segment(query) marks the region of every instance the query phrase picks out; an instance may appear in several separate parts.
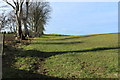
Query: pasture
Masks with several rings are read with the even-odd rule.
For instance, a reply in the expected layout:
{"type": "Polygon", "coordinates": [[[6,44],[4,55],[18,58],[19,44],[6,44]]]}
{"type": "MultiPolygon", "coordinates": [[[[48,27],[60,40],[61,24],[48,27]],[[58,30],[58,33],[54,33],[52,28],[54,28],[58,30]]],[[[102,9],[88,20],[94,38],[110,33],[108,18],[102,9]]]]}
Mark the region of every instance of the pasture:
{"type": "Polygon", "coordinates": [[[37,78],[35,77],[42,78],[56,78],[60,79],[81,78],[118,78],[118,49],[120,49],[120,47],[118,45],[118,35],[117,33],[114,33],[110,34],[100,34],[88,35],[74,36],[70,36],[50,35],[45,35],[39,38],[34,38],[29,45],[21,45],[17,47],[13,47],[9,46],[6,45],[5,50],[6,54],[3,59],[4,59],[3,68],[3,77],[6,78],[12,78],[10,77],[19,78],[37,78]]]}

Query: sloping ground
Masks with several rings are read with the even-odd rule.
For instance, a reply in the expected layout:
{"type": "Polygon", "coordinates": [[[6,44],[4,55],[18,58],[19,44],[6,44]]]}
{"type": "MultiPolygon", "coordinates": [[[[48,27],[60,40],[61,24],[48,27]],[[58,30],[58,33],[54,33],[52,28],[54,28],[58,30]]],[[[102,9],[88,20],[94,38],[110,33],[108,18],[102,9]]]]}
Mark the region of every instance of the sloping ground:
{"type": "MultiPolygon", "coordinates": [[[[119,50],[118,43],[118,34],[97,34],[96,35],[92,35],[72,36],[63,36],[47,35],[40,37],[42,38],[37,38],[32,41],[30,45],[25,45],[19,48],[18,50],[14,51],[15,56],[14,57],[14,62],[12,62],[12,68],[16,69],[22,71],[20,70],[26,71],[32,73],[32,77],[44,77],[48,77],[67,78],[118,78],[118,48],[119,50]],[[34,74],[38,74],[37,76],[34,74]]],[[[7,77],[30,77],[30,76],[31,74],[27,75],[28,74],[24,75],[24,71],[22,74],[15,76],[14,75],[14,74],[11,76],[7,76],[6,74],[7,77]]],[[[18,74],[17,71],[16,74],[18,74]]]]}

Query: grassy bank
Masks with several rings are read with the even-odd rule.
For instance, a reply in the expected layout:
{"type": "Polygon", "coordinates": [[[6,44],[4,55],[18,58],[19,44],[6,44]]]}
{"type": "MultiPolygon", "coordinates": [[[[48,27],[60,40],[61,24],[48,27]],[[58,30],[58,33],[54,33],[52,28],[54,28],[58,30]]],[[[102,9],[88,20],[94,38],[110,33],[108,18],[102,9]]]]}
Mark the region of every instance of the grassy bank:
{"type": "Polygon", "coordinates": [[[96,35],[92,35],[72,36],[67,36],[47,35],[43,36],[40,38],[36,38],[30,42],[32,43],[28,45],[22,45],[18,47],[14,47],[8,46],[5,47],[6,54],[4,57],[5,63],[3,63],[4,69],[3,67],[4,73],[3,77],[7,78],[14,77],[19,77],[23,78],[32,77],[39,77],[47,78],[45,77],[54,78],[58,78],[62,79],[71,78],[118,78],[118,48],[119,50],[118,43],[118,34],[97,34],[96,35]]]}

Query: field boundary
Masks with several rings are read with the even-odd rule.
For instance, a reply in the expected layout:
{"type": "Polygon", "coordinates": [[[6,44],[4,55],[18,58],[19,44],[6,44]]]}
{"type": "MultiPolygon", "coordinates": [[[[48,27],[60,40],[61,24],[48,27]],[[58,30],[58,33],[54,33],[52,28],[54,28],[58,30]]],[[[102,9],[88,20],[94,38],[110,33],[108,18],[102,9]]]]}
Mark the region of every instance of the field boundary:
{"type": "Polygon", "coordinates": [[[3,34],[0,34],[0,55],[2,55],[3,51],[3,34]]]}
{"type": "Polygon", "coordinates": [[[2,60],[3,48],[4,43],[3,38],[3,34],[0,34],[0,77],[2,80],[2,60]]]}

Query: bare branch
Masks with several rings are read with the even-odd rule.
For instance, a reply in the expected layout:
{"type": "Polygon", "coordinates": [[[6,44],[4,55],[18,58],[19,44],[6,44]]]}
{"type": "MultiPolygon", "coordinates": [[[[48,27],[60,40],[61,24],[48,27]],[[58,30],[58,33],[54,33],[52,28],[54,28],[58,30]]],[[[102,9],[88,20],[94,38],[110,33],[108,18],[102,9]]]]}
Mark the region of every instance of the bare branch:
{"type": "Polygon", "coordinates": [[[20,6],[21,10],[24,2],[24,0],[20,0],[20,6]]]}
{"type": "Polygon", "coordinates": [[[20,0],[20,4],[23,4],[24,2],[24,0],[20,0]]]}
{"type": "Polygon", "coordinates": [[[14,9],[16,8],[10,3],[6,0],[2,0],[4,1],[8,4],[14,9]]]}
{"type": "Polygon", "coordinates": [[[13,1],[16,7],[17,4],[14,0],[13,1]]]}

